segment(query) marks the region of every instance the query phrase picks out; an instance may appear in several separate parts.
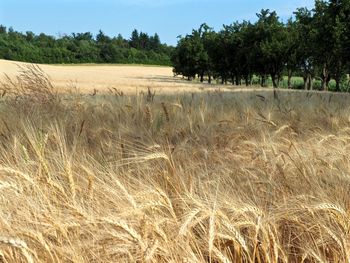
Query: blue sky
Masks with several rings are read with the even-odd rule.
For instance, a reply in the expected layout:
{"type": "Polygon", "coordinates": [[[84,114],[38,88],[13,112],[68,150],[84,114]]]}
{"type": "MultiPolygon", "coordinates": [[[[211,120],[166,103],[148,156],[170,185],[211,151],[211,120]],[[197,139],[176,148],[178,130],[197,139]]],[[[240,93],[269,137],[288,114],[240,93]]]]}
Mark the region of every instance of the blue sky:
{"type": "Polygon", "coordinates": [[[89,31],[95,34],[101,29],[110,36],[116,36],[119,32],[126,38],[130,37],[131,32],[134,28],[153,35],[156,31],[160,36],[162,41],[174,45],[177,41],[176,37],[191,32],[192,28],[198,28],[201,23],[205,22],[216,30],[220,30],[223,24],[229,24],[237,20],[249,20],[254,21],[257,13],[263,8],[268,8],[276,11],[283,20],[287,20],[297,7],[313,7],[314,0],[247,0],[243,1],[233,0],[0,0],[0,23],[8,27],[12,25],[16,31],[32,31],[36,33],[43,32],[52,35],[57,36],[74,32],[85,32],[89,31]]]}

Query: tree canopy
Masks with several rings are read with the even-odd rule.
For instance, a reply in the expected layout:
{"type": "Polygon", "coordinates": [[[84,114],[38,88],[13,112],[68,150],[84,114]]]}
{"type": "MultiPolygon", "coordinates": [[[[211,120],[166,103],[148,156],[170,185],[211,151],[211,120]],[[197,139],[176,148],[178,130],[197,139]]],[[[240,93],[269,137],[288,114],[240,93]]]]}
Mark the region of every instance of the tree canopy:
{"type": "Polygon", "coordinates": [[[258,14],[256,22],[252,23],[248,21],[236,22],[230,25],[224,25],[220,31],[215,32],[206,24],[201,25],[198,30],[193,30],[192,33],[180,38],[173,54],[172,59],[175,73],[183,75],[189,79],[193,79],[197,76],[203,82],[206,78],[210,83],[214,77],[222,83],[242,84],[251,85],[254,79],[258,79],[261,86],[266,86],[267,79],[271,80],[273,87],[278,88],[283,75],[288,77],[288,87],[292,88],[291,80],[292,76],[301,76],[305,82],[302,88],[309,89],[318,88],[324,90],[329,90],[329,83],[333,78],[335,91],[348,90],[350,85],[347,75],[350,71],[350,0],[332,0],[328,1],[316,0],[314,9],[310,10],[306,8],[297,8],[293,16],[286,23],[282,22],[275,11],[264,9],[258,14]],[[319,88],[314,85],[318,80],[319,88]]]}
{"type": "Polygon", "coordinates": [[[4,59],[37,63],[131,63],[144,64],[167,65],[171,64],[170,58],[173,47],[161,43],[159,36],[156,32],[152,37],[145,33],[134,30],[131,35],[131,39],[124,39],[120,34],[114,38],[106,35],[101,29],[95,37],[91,32],[79,33],[74,33],[57,38],[43,33],[37,35],[29,31],[24,33],[15,31],[11,26],[8,30],[5,26],[0,25],[0,58],[4,59]]]}

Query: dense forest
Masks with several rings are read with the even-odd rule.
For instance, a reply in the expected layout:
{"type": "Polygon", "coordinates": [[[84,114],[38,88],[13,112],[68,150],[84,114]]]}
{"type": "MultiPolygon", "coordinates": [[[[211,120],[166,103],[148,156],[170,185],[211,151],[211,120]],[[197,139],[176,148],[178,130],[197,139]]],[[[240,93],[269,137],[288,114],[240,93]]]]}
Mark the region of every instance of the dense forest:
{"type": "Polygon", "coordinates": [[[178,44],[172,57],[174,68],[174,73],[185,76],[190,80],[198,77],[201,82],[206,81],[211,82],[213,78],[222,83],[243,84],[247,85],[256,84],[267,86],[267,80],[271,81],[274,87],[280,87],[280,80],[284,77],[288,84],[287,88],[297,88],[326,90],[331,89],[336,91],[349,90],[350,84],[349,80],[350,66],[350,0],[340,0],[322,1],[316,0],[314,9],[299,8],[294,12],[294,16],[284,24],[279,18],[276,12],[268,10],[262,10],[257,16],[257,21],[253,23],[246,21],[226,25],[218,32],[213,31],[208,25],[204,24],[184,37],[180,37],[178,44]],[[291,81],[293,76],[301,76],[303,80],[297,85],[291,81]]]}
{"type": "Polygon", "coordinates": [[[0,25],[0,59],[4,59],[37,63],[129,63],[145,64],[166,65],[171,65],[170,58],[173,47],[162,44],[158,35],[149,36],[148,34],[134,30],[131,35],[130,39],[124,39],[120,34],[116,37],[109,37],[101,31],[95,36],[90,32],[82,33],[75,33],[57,38],[43,33],[37,35],[29,31],[25,33],[18,32],[11,28],[7,29],[7,27],[0,25]]]}

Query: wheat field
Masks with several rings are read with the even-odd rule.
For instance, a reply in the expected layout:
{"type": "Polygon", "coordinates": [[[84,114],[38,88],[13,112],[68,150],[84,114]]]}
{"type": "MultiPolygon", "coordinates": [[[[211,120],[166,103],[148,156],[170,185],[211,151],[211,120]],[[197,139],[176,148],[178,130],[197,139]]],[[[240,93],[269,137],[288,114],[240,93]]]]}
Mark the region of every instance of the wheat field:
{"type": "MultiPolygon", "coordinates": [[[[132,65],[98,65],[81,64],[77,65],[40,65],[40,67],[50,78],[50,80],[59,91],[64,92],[76,90],[80,93],[93,93],[95,89],[100,93],[105,93],[117,89],[127,94],[133,94],[141,91],[145,91],[150,87],[158,93],[165,93],[200,92],[204,89],[211,90],[220,88],[227,91],[227,87],[220,85],[213,87],[204,84],[187,82],[180,77],[173,78],[172,67],[132,65]]],[[[0,59],[0,68],[2,73],[0,79],[3,79],[5,74],[12,78],[16,78],[23,67],[31,66],[29,63],[17,62],[9,61],[0,59]]]]}
{"type": "Polygon", "coordinates": [[[235,262],[283,263],[290,262],[350,262],[350,95],[344,94],[288,91],[279,93],[276,100],[271,89],[225,91],[215,88],[197,92],[177,92],[173,94],[158,92],[151,86],[148,90],[131,93],[112,90],[108,92],[71,92],[64,94],[57,91],[56,81],[52,81],[38,68],[26,67],[16,80],[3,79],[1,88],[0,153],[0,262],[235,262]]]}

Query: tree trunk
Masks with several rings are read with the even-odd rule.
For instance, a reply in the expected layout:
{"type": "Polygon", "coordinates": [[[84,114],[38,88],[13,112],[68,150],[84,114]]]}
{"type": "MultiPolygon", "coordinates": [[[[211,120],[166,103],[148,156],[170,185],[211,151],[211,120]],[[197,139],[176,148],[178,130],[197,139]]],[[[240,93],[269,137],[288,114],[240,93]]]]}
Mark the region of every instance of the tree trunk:
{"type": "Polygon", "coordinates": [[[338,75],[336,76],[335,77],[336,85],[335,89],[337,89],[334,91],[339,92],[340,90],[340,76],[338,75]]]}
{"type": "Polygon", "coordinates": [[[248,86],[249,86],[249,78],[247,74],[245,77],[244,75],[245,85],[248,86]]]}
{"type": "Polygon", "coordinates": [[[227,83],[227,76],[223,76],[222,79],[222,85],[226,85],[227,83]]]}
{"type": "Polygon", "coordinates": [[[309,87],[309,76],[305,74],[303,76],[304,86],[304,90],[307,90],[309,87]]]}
{"type": "Polygon", "coordinates": [[[342,71],[343,67],[342,62],[340,59],[337,64],[336,71],[334,75],[334,78],[336,82],[336,91],[338,92],[342,91],[340,89],[340,84],[342,75],[342,71]]]}
{"type": "Polygon", "coordinates": [[[208,78],[208,82],[210,85],[212,81],[212,77],[210,73],[209,74],[208,78]]]}
{"type": "Polygon", "coordinates": [[[240,84],[240,79],[238,75],[236,75],[235,80],[236,87],[237,86],[241,85],[240,84]]]}
{"type": "Polygon", "coordinates": [[[329,77],[329,73],[327,69],[327,65],[325,64],[324,63],[322,74],[322,90],[327,91],[328,91],[329,77]]]}
{"type": "Polygon", "coordinates": [[[308,75],[308,88],[309,90],[313,90],[313,79],[310,73],[308,75]]]}
{"type": "Polygon", "coordinates": [[[204,72],[201,72],[200,77],[200,82],[203,83],[204,79],[204,72]]]}
{"type": "Polygon", "coordinates": [[[292,89],[291,78],[292,80],[292,71],[290,68],[288,71],[288,81],[287,86],[288,84],[288,89],[292,89]]]}
{"type": "Polygon", "coordinates": [[[265,87],[266,80],[266,76],[264,75],[262,75],[261,78],[261,87],[265,87]]]}
{"type": "Polygon", "coordinates": [[[272,81],[273,85],[273,88],[278,88],[278,83],[276,77],[276,75],[275,74],[271,74],[272,81]]]}
{"type": "Polygon", "coordinates": [[[338,80],[336,80],[336,91],[339,92],[340,90],[340,81],[338,80]]]}
{"type": "Polygon", "coordinates": [[[329,89],[329,84],[331,79],[329,75],[326,81],[326,86],[328,92],[329,89]]]}

